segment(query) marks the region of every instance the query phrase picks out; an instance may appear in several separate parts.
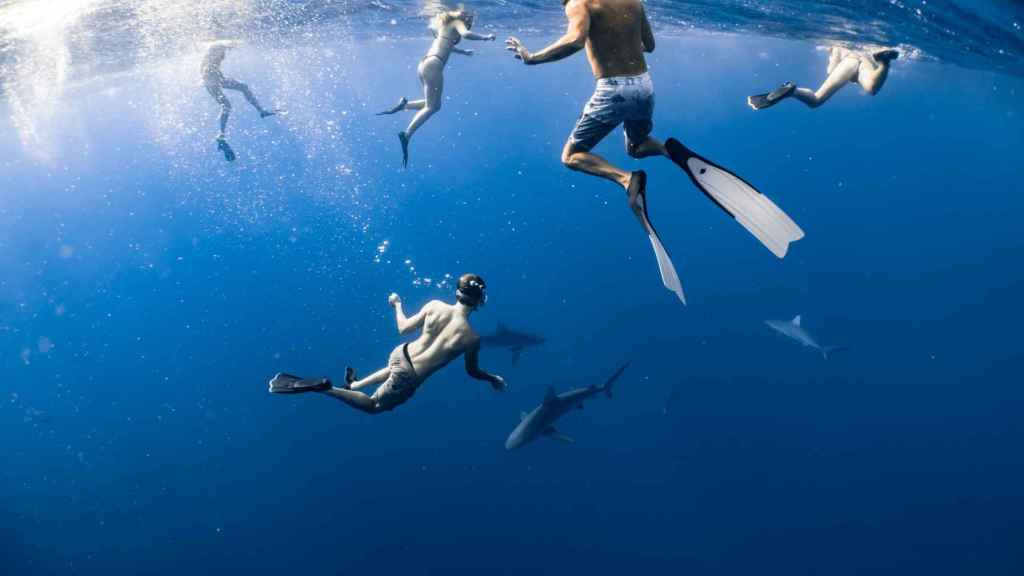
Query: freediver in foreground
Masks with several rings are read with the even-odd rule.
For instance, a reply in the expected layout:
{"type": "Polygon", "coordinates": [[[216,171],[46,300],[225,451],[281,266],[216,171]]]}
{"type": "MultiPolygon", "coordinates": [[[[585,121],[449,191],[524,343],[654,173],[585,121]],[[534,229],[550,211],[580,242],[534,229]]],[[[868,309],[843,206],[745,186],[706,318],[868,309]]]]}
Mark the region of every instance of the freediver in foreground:
{"type": "Polygon", "coordinates": [[[262,107],[248,86],[243,83],[225,76],[221,70],[221,65],[226,56],[227,50],[235,47],[234,42],[221,41],[211,44],[202,62],[201,73],[205,88],[214,99],[221,107],[219,122],[220,130],[216,140],[218,147],[223,153],[226,161],[234,161],[237,157],[226,139],[226,127],[232,108],[231,102],[224,93],[224,89],[239,91],[263,118],[277,114],[279,110],[268,110],[262,107]]]}
{"type": "Polygon", "coordinates": [[[456,10],[444,9],[431,19],[429,26],[435,38],[427,52],[418,65],[417,72],[423,88],[424,99],[409,101],[403,96],[393,108],[378,113],[377,115],[389,115],[405,110],[413,110],[417,111],[405,130],[397,134],[402,148],[403,168],[408,165],[408,147],[413,134],[434,114],[441,109],[442,102],[445,65],[452,52],[468,56],[473,54],[472,50],[455,47],[462,39],[487,41],[496,39],[493,34],[480,35],[471,31],[474,21],[474,14],[460,5],[456,10]]]}
{"type": "Polygon", "coordinates": [[[465,367],[468,374],[475,379],[488,381],[498,393],[506,389],[505,381],[499,376],[488,373],[479,368],[478,361],[480,338],[468,322],[469,316],[486,301],[486,286],[482,278],[474,274],[465,274],[459,279],[455,304],[449,304],[436,300],[429,302],[417,313],[409,318],[404,314],[401,300],[397,294],[390,294],[389,301],[395,311],[397,327],[400,334],[407,334],[419,328],[423,331],[416,340],[399,345],[391,352],[387,366],[362,379],[357,379],[354,369],[347,367],[345,387],[334,387],[327,378],[307,379],[283,373],[277,374],[269,383],[269,392],[277,393],[323,392],[355,408],[371,414],[389,411],[409,400],[428,377],[461,355],[465,354],[465,367]],[[380,384],[372,396],[358,390],[380,384]]]}
{"type": "Polygon", "coordinates": [[[663,283],[685,303],[685,296],[675,269],[648,217],[644,171],[627,172],[610,164],[603,158],[591,152],[592,148],[620,124],[624,124],[627,153],[633,157],[665,156],[680,166],[710,199],[734,218],[780,258],[786,254],[789,243],[804,237],[801,229],[766,197],[736,175],[689,150],[673,137],[663,144],[650,136],[653,127],[654,89],[643,54],[655,50],[655,40],[641,0],[563,0],[569,22],[567,32],[551,45],[535,53],[528,51],[519,39],[511,36],[506,42],[507,48],[528,66],[561,60],[585,48],[597,84],[562,152],[562,161],[568,168],[611,180],[626,189],[630,207],[648,234],[657,259],[663,283]]]}
{"type": "Polygon", "coordinates": [[[885,49],[872,52],[863,52],[852,51],[835,45],[830,51],[826,81],[815,91],[797,86],[792,82],[786,82],[771,92],[748,97],[748,105],[755,110],[761,110],[773,106],[782,100],[791,97],[795,98],[811,108],[817,108],[823,104],[842,88],[851,83],[857,83],[871,96],[876,95],[881,89],[887,78],[891,61],[898,58],[899,52],[892,49],[885,49]]]}

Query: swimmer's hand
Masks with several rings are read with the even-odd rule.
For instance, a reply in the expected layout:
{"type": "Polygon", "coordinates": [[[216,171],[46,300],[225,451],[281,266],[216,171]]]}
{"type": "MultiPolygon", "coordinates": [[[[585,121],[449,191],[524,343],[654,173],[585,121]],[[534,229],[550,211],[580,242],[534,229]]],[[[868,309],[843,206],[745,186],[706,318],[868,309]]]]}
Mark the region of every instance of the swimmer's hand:
{"type": "Polygon", "coordinates": [[[531,55],[530,53],[519,39],[515,37],[510,37],[505,41],[506,49],[514,53],[514,57],[521,60],[526,64],[531,64],[531,55]]]}
{"type": "Polygon", "coordinates": [[[495,34],[491,33],[483,36],[483,40],[488,41],[494,41],[496,38],[495,34]]]}
{"type": "Polygon", "coordinates": [[[497,375],[493,375],[491,382],[492,388],[497,392],[503,392],[508,389],[508,385],[502,377],[497,375]]]}
{"type": "Polygon", "coordinates": [[[393,307],[397,306],[401,304],[401,299],[397,293],[391,293],[388,298],[388,303],[393,307]]]}

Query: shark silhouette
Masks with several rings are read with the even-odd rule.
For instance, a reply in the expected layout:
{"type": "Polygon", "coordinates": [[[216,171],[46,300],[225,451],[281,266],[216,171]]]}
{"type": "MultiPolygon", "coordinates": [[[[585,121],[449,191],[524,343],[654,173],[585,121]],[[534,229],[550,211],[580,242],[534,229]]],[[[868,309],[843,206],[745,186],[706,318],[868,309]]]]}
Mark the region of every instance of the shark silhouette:
{"type": "Polygon", "coordinates": [[[553,387],[549,387],[542,404],[530,412],[521,414],[521,421],[508,437],[505,446],[507,450],[518,448],[542,436],[568,443],[575,442],[572,438],[561,433],[554,426],[555,422],[567,413],[575,409],[583,409],[583,401],[603,392],[610,399],[613,384],[630,364],[626,361],[602,386],[592,385],[588,387],[575,389],[561,394],[556,394],[553,387]]]}
{"type": "Polygon", "coordinates": [[[801,315],[797,315],[792,320],[788,321],[769,320],[765,321],[768,326],[777,332],[806,346],[818,350],[826,360],[830,353],[848,349],[848,346],[843,345],[835,346],[823,346],[817,343],[807,331],[802,326],[802,322],[801,315]]]}
{"type": "Polygon", "coordinates": [[[506,349],[513,354],[512,360],[513,364],[517,363],[523,352],[526,348],[537,347],[543,344],[546,340],[544,337],[523,332],[514,331],[499,321],[496,331],[492,334],[484,335],[481,339],[481,345],[485,347],[506,349]]]}

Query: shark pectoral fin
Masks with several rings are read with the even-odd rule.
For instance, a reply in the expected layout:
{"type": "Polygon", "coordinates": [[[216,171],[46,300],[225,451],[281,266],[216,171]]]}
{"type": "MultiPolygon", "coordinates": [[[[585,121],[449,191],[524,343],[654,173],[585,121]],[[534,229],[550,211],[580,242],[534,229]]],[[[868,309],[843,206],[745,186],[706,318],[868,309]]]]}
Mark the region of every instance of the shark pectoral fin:
{"type": "Polygon", "coordinates": [[[583,410],[584,406],[584,405],[582,402],[578,402],[576,406],[577,410],[583,410]]]}
{"type": "Polygon", "coordinates": [[[524,349],[521,345],[510,349],[512,353],[512,364],[516,364],[519,360],[521,356],[524,349]]]}
{"type": "Polygon", "coordinates": [[[546,437],[563,442],[564,443],[571,444],[576,441],[572,438],[559,432],[554,426],[550,426],[545,429],[543,433],[546,437]]]}

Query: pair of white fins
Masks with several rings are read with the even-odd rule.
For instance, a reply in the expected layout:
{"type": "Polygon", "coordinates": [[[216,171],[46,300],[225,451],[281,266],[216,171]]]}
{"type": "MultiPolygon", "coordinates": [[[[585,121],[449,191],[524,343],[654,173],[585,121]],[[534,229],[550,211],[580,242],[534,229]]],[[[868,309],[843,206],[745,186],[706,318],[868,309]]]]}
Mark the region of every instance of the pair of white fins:
{"type": "MultiPolygon", "coordinates": [[[[744,180],[728,170],[693,152],[673,137],[664,143],[671,159],[687,173],[692,181],[707,197],[744,227],[781,260],[786,254],[790,243],[804,238],[804,232],[791,218],[769,199],[744,180]]],[[[686,303],[682,285],[674,266],[647,214],[646,199],[641,195],[642,219],[656,256],[663,284],[677,295],[682,302],[686,303]]]]}

